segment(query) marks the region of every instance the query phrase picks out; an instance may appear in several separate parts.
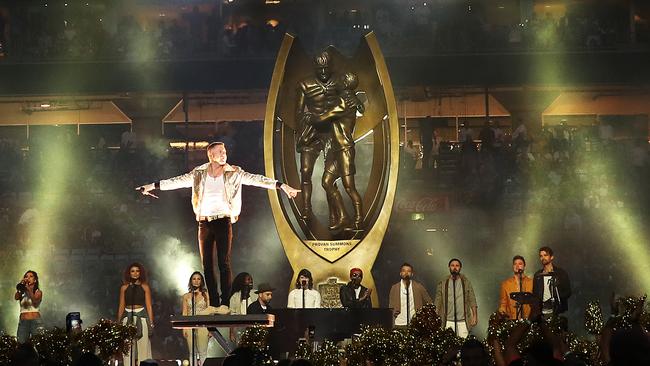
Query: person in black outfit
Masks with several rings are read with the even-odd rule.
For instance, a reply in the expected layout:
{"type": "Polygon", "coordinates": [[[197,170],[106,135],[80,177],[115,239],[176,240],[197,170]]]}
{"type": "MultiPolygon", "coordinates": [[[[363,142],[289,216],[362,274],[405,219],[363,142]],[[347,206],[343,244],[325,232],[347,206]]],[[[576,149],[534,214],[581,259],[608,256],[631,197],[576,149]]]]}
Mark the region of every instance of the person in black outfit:
{"type": "Polygon", "coordinates": [[[340,288],[340,300],[344,308],[372,308],[372,303],[370,297],[372,290],[361,285],[363,274],[362,270],[358,268],[354,268],[350,270],[350,281],[345,285],[340,288]]]}
{"type": "Polygon", "coordinates": [[[154,322],[154,318],[151,295],[151,289],[148,282],[146,269],[142,264],[135,262],[127,266],[123,274],[122,283],[120,289],[119,304],[117,316],[118,323],[135,326],[137,330],[135,337],[132,341],[132,345],[127,353],[123,355],[124,365],[138,366],[140,361],[152,358],[150,338],[153,334],[154,322]]]}
{"type": "Polygon", "coordinates": [[[249,305],[247,309],[247,314],[263,314],[268,313],[272,309],[270,305],[272,298],[272,293],[275,289],[270,284],[266,283],[262,283],[255,292],[258,296],[258,300],[249,305]]]}
{"type": "Polygon", "coordinates": [[[543,267],[535,273],[533,281],[533,294],[537,296],[542,302],[542,314],[547,318],[551,316],[563,313],[568,310],[568,299],[571,295],[571,289],[570,280],[567,272],[561,268],[553,264],[554,259],[553,250],[546,246],[539,249],[540,260],[543,267]]]}

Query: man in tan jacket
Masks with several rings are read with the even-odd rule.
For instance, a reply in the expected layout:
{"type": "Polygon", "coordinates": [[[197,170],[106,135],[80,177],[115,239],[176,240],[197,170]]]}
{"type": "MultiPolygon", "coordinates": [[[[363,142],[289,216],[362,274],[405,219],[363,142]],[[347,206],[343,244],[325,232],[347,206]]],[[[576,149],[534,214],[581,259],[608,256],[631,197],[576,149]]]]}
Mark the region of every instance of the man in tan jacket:
{"type": "Polygon", "coordinates": [[[403,263],[400,269],[400,281],[392,286],[389,295],[389,308],[393,308],[394,326],[407,326],[417,310],[426,304],[432,302],[432,299],[423,285],[416,281],[412,280],[413,274],[413,266],[407,263],[403,263]]]}
{"type": "Polygon", "coordinates": [[[513,275],[501,283],[499,312],[506,315],[511,319],[528,319],[531,311],[530,305],[521,305],[522,307],[519,318],[517,313],[518,305],[516,301],[510,298],[510,294],[514,292],[527,292],[532,293],[533,283],[532,279],[524,274],[526,263],[524,258],[519,255],[514,256],[512,261],[513,275]]]}

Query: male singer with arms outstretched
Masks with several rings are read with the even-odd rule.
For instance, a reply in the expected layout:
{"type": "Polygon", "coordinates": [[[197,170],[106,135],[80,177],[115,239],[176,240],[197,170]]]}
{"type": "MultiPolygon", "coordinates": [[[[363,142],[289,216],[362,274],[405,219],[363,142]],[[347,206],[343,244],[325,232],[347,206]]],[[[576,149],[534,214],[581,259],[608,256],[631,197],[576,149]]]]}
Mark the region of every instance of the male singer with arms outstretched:
{"type": "Polygon", "coordinates": [[[236,222],[241,212],[242,185],[250,185],[268,189],[280,189],[293,199],[300,191],[285,184],[264,176],[249,173],[237,166],[227,164],[227,154],[225,145],[221,142],[213,142],[207,148],[208,162],[185,174],[136,188],[146,195],[151,195],[150,191],[155,189],[166,190],[172,190],[182,188],[192,188],[192,205],[198,224],[198,236],[199,248],[210,298],[214,305],[219,305],[219,298],[216,283],[214,260],[216,254],[219,271],[221,298],[221,305],[228,306],[232,279],[231,262],[232,224],[236,222]]]}

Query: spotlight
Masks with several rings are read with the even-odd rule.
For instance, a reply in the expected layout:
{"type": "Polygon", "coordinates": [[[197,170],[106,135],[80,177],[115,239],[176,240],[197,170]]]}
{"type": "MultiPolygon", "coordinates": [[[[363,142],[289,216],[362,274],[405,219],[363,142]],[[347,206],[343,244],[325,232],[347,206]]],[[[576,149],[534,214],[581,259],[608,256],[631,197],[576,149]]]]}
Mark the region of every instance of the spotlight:
{"type": "Polygon", "coordinates": [[[51,103],[49,102],[42,102],[40,105],[41,108],[49,108],[51,107],[51,103]]]}

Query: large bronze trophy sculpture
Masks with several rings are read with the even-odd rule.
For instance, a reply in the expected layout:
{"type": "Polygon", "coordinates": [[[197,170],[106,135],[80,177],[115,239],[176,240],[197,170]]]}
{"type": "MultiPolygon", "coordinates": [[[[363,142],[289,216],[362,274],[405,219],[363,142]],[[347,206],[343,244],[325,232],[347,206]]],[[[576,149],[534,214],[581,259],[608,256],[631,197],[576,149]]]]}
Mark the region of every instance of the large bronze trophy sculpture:
{"type": "MultiPolygon", "coordinates": [[[[314,283],[332,283],[332,278],[347,282],[349,268],[359,267],[365,272],[364,285],[375,289],[371,269],[380,247],[391,214],[397,180],[399,151],[397,111],[391,84],[385,63],[374,34],[369,32],[362,41],[354,57],[349,60],[332,46],[312,57],[308,56],[293,36],[286,34],[277,58],[267,102],[264,133],[265,166],[267,175],[302,189],[297,199],[289,202],[274,191],[269,192],[272,210],[280,238],[295,274],[302,268],[310,268],[314,275],[314,283]],[[324,193],[327,208],[318,212],[314,201],[321,186],[324,193]],[[339,190],[339,181],[345,194],[339,190]]],[[[375,290],[372,303],[378,304],[375,290]]]]}

